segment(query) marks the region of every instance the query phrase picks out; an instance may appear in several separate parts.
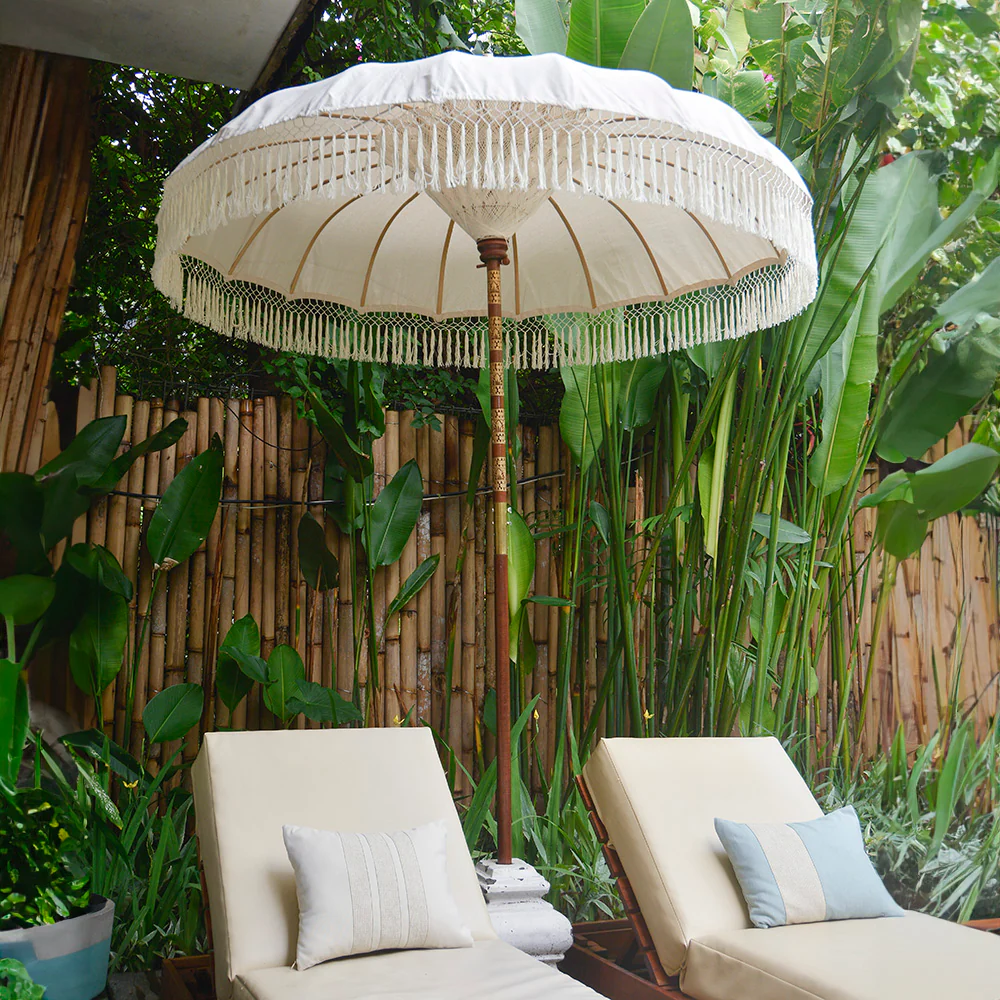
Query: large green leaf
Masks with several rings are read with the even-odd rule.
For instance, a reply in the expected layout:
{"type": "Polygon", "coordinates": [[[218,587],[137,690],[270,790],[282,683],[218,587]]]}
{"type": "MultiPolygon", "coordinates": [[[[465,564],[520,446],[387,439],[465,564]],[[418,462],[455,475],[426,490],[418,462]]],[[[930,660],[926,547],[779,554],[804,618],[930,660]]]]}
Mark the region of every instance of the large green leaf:
{"type": "MultiPolygon", "coordinates": [[[[902,171],[908,174],[906,209],[889,232],[886,247],[888,258],[882,270],[885,278],[881,312],[887,311],[910,289],[932,253],[951,239],[972,218],[983,203],[995,191],[1000,175],[1000,150],[996,150],[988,164],[976,174],[972,191],[959,206],[942,218],[939,206],[937,176],[933,174],[927,160],[912,152],[879,172],[879,176],[903,163],[902,171]]],[[[917,3],[916,16],[919,24],[920,7],[917,3]]]]}
{"type": "Polygon", "coordinates": [[[182,418],[175,418],[168,425],[122,454],[113,460],[102,475],[88,483],[87,492],[92,494],[109,493],[128,472],[137,460],[148,453],[157,452],[175,444],[187,430],[187,421],[182,418]]]}
{"type": "Polygon", "coordinates": [[[36,481],[44,483],[64,472],[72,472],[78,483],[86,483],[95,480],[102,475],[112,461],[124,435],[128,419],[122,414],[97,419],[86,425],[63,451],[47,464],[41,467],[35,475],[36,481]]]}
{"type": "Polygon", "coordinates": [[[1000,314],[1000,257],[992,260],[982,273],[955,292],[936,308],[938,315],[943,323],[951,323],[961,327],[976,318],[979,313],[994,315],[1000,314]]]}
{"type": "Polygon", "coordinates": [[[216,688],[224,704],[232,712],[249,692],[255,679],[264,685],[269,682],[267,663],[260,656],[260,635],[258,625],[252,615],[248,614],[234,622],[220,645],[216,671],[216,688]]]}
{"type": "Polygon", "coordinates": [[[376,567],[389,565],[398,560],[416,524],[423,500],[422,476],[416,461],[411,459],[397,471],[390,483],[381,491],[372,508],[370,547],[368,553],[370,564],[376,567]]]}
{"type": "Polygon", "coordinates": [[[121,595],[126,601],[130,601],[133,595],[133,586],[131,581],[125,574],[114,555],[106,547],[79,543],[66,550],[65,561],[83,577],[110,591],[121,595]]]}
{"type": "Polygon", "coordinates": [[[616,391],[622,423],[626,430],[633,430],[643,427],[653,419],[655,403],[659,389],[669,368],[669,362],[665,356],[644,358],[620,363],[616,366],[616,374],[618,381],[616,391]]]}
{"type": "Polygon", "coordinates": [[[823,396],[822,438],[810,460],[809,477],[826,495],[844,486],[856,465],[861,436],[868,418],[872,384],[878,369],[877,349],[879,326],[878,267],[875,267],[855,306],[848,325],[832,348],[821,359],[821,384],[823,396]]]}
{"type": "MultiPolygon", "coordinates": [[[[968,412],[989,392],[1000,373],[1000,338],[991,330],[977,328],[964,335],[955,338],[942,354],[932,354],[926,366],[904,381],[893,394],[882,425],[878,445],[879,454],[890,460],[901,461],[901,456],[919,458],[938,441],[945,437],[959,419],[968,412]]],[[[1000,302],[1000,290],[992,292],[1000,302]]]]}
{"type": "Polygon", "coordinates": [[[11,619],[15,625],[28,624],[39,620],[52,602],[57,587],[51,578],[31,575],[18,575],[0,579],[0,616],[11,619]]]}
{"type": "Polygon", "coordinates": [[[204,706],[204,691],[200,684],[192,683],[182,683],[165,688],[149,700],[143,711],[143,724],[149,743],[167,742],[183,738],[199,723],[204,706]]]}
{"type": "Polygon", "coordinates": [[[90,500],[78,490],[101,478],[113,460],[123,437],[127,423],[126,416],[120,415],[94,420],[83,428],[66,449],[39,470],[34,476],[44,492],[42,531],[45,548],[50,548],[71,532],[75,520],[88,509],[90,500]]]}
{"type": "Polygon", "coordinates": [[[373,469],[372,459],[347,432],[339,415],[329,410],[316,392],[309,392],[308,397],[312,413],[316,420],[317,425],[330,451],[348,475],[359,482],[372,473],[373,469]]]}
{"type": "Polygon", "coordinates": [[[288,715],[303,714],[309,719],[320,722],[327,722],[338,725],[361,720],[363,715],[356,706],[342,698],[336,691],[311,681],[300,680],[297,684],[294,692],[287,702],[288,715]]]}
{"type": "Polygon", "coordinates": [[[299,564],[303,577],[310,588],[317,591],[324,591],[335,588],[339,585],[339,562],[336,555],[327,546],[324,528],[311,514],[305,512],[300,519],[297,532],[299,564]]]}
{"type": "Polygon", "coordinates": [[[560,411],[559,424],[561,435],[581,471],[587,471],[603,439],[603,429],[601,420],[596,370],[589,366],[565,366],[559,370],[565,389],[560,411]]]}
{"type": "Polygon", "coordinates": [[[217,438],[207,450],[194,458],[169,484],[152,517],[147,536],[147,545],[155,567],[169,569],[187,559],[201,546],[208,534],[217,513],[221,496],[223,465],[221,443],[217,438]]]}
{"type": "Polygon", "coordinates": [[[688,0],[650,0],[632,29],[619,63],[620,68],[641,70],[655,73],[676,89],[692,90],[694,66],[694,34],[688,0]]]}
{"type": "Polygon", "coordinates": [[[884,547],[887,552],[898,560],[902,560],[919,551],[927,532],[928,522],[926,518],[922,517],[913,504],[903,500],[888,500],[878,505],[878,515],[876,527],[876,539],[884,547]]]}
{"type": "Polygon", "coordinates": [[[571,58],[590,65],[612,68],[618,67],[630,35],[644,8],[644,0],[573,0],[570,9],[570,17],[566,53],[571,58]]]}
{"type": "Polygon", "coordinates": [[[94,759],[108,763],[109,768],[128,782],[136,782],[146,777],[145,771],[135,758],[101,731],[96,729],[90,729],[71,733],[59,738],[59,742],[75,750],[82,751],[94,759]]]}
{"type": "Polygon", "coordinates": [[[985,445],[970,443],[950,452],[929,466],[913,474],[910,478],[914,504],[928,521],[962,509],[983,492],[995,473],[1000,462],[1000,454],[985,445]]]}
{"type": "Polygon", "coordinates": [[[110,684],[122,666],[128,628],[128,606],[124,598],[101,588],[94,588],[88,596],[87,606],[70,635],[69,648],[69,665],[74,680],[84,693],[96,697],[110,684]]]}
{"type": "Polygon", "coordinates": [[[295,712],[289,705],[290,700],[296,695],[300,683],[306,680],[304,665],[298,652],[290,645],[278,645],[272,651],[268,660],[268,668],[270,683],[264,688],[264,700],[266,705],[282,722],[286,722],[295,712]]]}
{"type": "Polygon", "coordinates": [[[568,9],[568,0],[515,0],[515,30],[529,52],[534,55],[552,52],[565,55],[567,43],[568,29],[567,21],[568,9]]]}
{"type": "Polygon", "coordinates": [[[390,603],[386,611],[386,621],[395,614],[401,612],[417,595],[431,579],[440,562],[440,554],[434,554],[425,559],[407,578],[402,585],[399,591],[390,603]]]}
{"type": "Polygon", "coordinates": [[[0,550],[8,543],[16,553],[15,573],[49,573],[51,569],[42,540],[43,493],[32,476],[22,473],[0,473],[0,550]]]}
{"type": "Polygon", "coordinates": [[[253,681],[241,668],[234,656],[222,654],[220,650],[216,671],[216,692],[231,714],[250,691],[253,685],[253,681]]]}
{"type": "Polygon", "coordinates": [[[528,672],[534,667],[534,644],[527,627],[524,609],[533,582],[536,556],[534,540],[526,523],[519,513],[510,508],[508,520],[508,598],[510,614],[510,658],[528,672]]]}

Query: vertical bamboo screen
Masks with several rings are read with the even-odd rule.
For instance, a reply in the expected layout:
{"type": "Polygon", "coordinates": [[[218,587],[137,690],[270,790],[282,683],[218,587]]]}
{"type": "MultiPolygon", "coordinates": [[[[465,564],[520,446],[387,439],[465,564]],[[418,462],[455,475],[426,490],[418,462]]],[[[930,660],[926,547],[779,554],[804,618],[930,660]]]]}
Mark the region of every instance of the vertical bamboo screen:
{"type": "MultiPolygon", "coordinates": [[[[309,679],[335,685],[348,698],[355,678],[350,543],[326,517],[327,544],[340,560],[340,588],[324,594],[308,589],[298,569],[297,527],[304,512],[321,516],[325,445],[288,398],[141,400],[115,394],[114,369],[103,369],[100,381],[78,393],[76,423],[79,428],[97,416],[118,413],[130,418],[122,449],[154,433],[179,414],[189,426],[178,446],[139,460],[120,489],[79,520],[70,539],[107,545],[136,585],[131,610],[132,636],[145,629],[148,639],[141,658],[133,718],[133,749],[141,736],[142,707],[163,687],[189,680],[204,684],[207,694],[201,731],[220,726],[267,728],[275,724],[256,688],[231,716],[215,693],[215,661],[219,644],[234,620],[251,612],[260,624],[264,656],[278,643],[292,643],[301,653],[309,679]],[[189,561],[168,573],[145,617],[153,576],[142,532],[160,493],[216,433],[224,444],[223,505],[205,545],[189,561]]],[[[492,576],[487,505],[481,495],[471,509],[463,498],[473,452],[474,422],[449,414],[440,417],[441,430],[413,426],[413,413],[389,411],[385,434],[374,448],[376,493],[411,458],[418,460],[427,499],[400,563],[378,571],[374,580],[380,687],[375,724],[426,721],[449,743],[469,772],[487,736],[480,727],[486,690],[493,685],[492,618],[486,612],[492,576]],[[399,614],[386,622],[385,610],[408,573],[432,553],[442,557],[431,583],[399,614]]],[[[900,719],[914,741],[933,731],[939,712],[939,692],[947,692],[961,662],[960,694],[984,723],[996,711],[1000,632],[997,599],[997,535],[984,519],[953,516],[936,522],[920,556],[900,566],[874,668],[873,699],[865,735],[868,750],[891,738],[900,719]]],[[[529,524],[539,530],[533,593],[559,596],[562,572],[559,537],[546,531],[561,523],[567,456],[556,426],[520,426],[519,480],[519,506],[529,524]]],[[[542,766],[551,767],[555,742],[552,719],[564,608],[533,604],[528,611],[538,656],[533,670],[522,678],[521,697],[540,697],[530,727],[542,766]]],[[[588,652],[571,688],[575,706],[589,710],[607,666],[607,630],[597,589],[587,610],[574,613],[572,639],[588,652]]],[[[94,725],[96,713],[68,679],[64,654],[54,653],[50,667],[34,680],[33,695],[68,710],[82,725],[94,725]]],[[[660,509],[662,498],[649,492],[656,480],[647,458],[629,489],[630,516],[639,521],[660,509]]],[[[122,739],[125,707],[124,671],[103,697],[106,731],[122,739]]],[[[49,403],[33,449],[39,465],[59,451],[58,417],[49,403]]],[[[855,523],[855,547],[859,560],[870,550],[875,512],[862,510],[855,523]]],[[[864,610],[858,647],[867,662],[875,587],[855,596],[864,610]]],[[[640,650],[650,643],[654,617],[648,611],[637,625],[640,650]]],[[[821,698],[830,670],[820,661],[821,698]]],[[[360,685],[368,685],[366,658],[361,657],[360,685]]],[[[947,446],[962,444],[964,432],[957,428],[947,446]]],[[[461,768],[457,769],[458,790],[469,788],[461,768]]],[[[187,755],[196,753],[197,741],[188,740],[187,755]]]]}

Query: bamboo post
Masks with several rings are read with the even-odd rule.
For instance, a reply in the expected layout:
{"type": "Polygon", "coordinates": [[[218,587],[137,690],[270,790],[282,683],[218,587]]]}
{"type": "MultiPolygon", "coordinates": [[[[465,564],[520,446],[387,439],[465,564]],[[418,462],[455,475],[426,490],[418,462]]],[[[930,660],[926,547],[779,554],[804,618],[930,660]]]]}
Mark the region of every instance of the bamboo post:
{"type": "MultiPolygon", "coordinates": [[[[77,434],[97,416],[97,393],[93,380],[80,383],[77,396],[76,421],[76,430],[77,434]]],[[[88,532],[88,518],[86,512],[78,517],[74,523],[70,541],[71,546],[86,541],[88,532]]]]}
{"type": "MultiPolygon", "coordinates": [[[[415,706],[417,694],[417,640],[416,601],[410,601],[399,616],[399,643],[400,671],[399,718],[403,719],[415,706]]],[[[412,425],[414,411],[408,410],[399,414],[399,467],[417,458],[415,430],[412,425]]],[[[398,564],[399,588],[417,567],[417,531],[415,528],[407,540],[398,564]]]]}
{"type": "MultiPolygon", "coordinates": [[[[445,532],[447,500],[441,499],[430,502],[430,553],[440,557],[439,566],[430,582],[431,647],[430,704],[428,719],[440,731],[444,732],[445,676],[445,663],[447,651],[447,633],[446,629],[448,568],[446,557],[446,541],[445,532]]],[[[429,460],[430,470],[429,487],[432,495],[439,496],[446,492],[444,419],[439,413],[436,417],[441,430],[429,429],[429,460]]]]}
{"type": "MultiPolygon", "coordinates": [[[[308,655],[306,659],[306,674],[308,681],[324,684],[323,636],[324,628],[324,594],[307,587],[308,613],[308,655]]],[[[310,500],[321,500],[323,495],[324,457],[323,439],[317,428],[311,427],[311,440],[310,465],[308,479],[308,495],[310,500]]],[[[325,536],[325,512],[322,504],[314,504],[309,509],[314,519],[323,527],[325,536]]],[[[319,723],[313,720],[306,720],[305,725],[309,728],[319,728],[319,723]]]]}
{"type": "MultiPolygon", "coordinates": [[[[206,592],[208,607],[203,630],[203,684],[205,692],[205,706],[202,721],[202,734],[215,728],[216,710],[216,668],[219,645],[221,641],[220,630],[221,591],[222,585],[222,528],[227,516],[225,509],[220,504],[220,513],[214,520],[206,540],[205,553],[206,592]]],[[[207,428],[207,444],[211,443],[217,436],[222,443],[225,432],[225,400],[211,397],[208,401],[207,419],[204,423],[207,428]]],[[[199,404],[199,435],[202,428],[202,410],[199,404]]],[[[199,436],[199,449],[203,450],[201,437],[199,436]]],[[[222,462],[225,468],[225,455],[222,462]]]]}
{"type": "MultiPolygon", "coordinates": [[[[166,574],[168,591],[164,662],[163,689],[185,681],[186,656],[186,641],[190,625],[189,612],[189,590],[191,571],[191,560],[186,560],[166,574]]],[[[197,411],[186,410],[181,415],[187,423],[187,428],[176,447],[174,476],[179,475],[194,457],[197,440],[197,411]]],[[[172,741],[162,747],[162,761],[168,760],[180,746],[180,741],[172,741]]]]}
{"type": "MultiPolygon", "coordinates": [[[[477,583],[477,565],[482,563],[481,547],[485,544],[484,515],[486,506],[477,499],[471,539],[469,545],[474,556],[463,559],[461,570],[461,658],[456,667],[460,666],[459,689],[460,725],[457,731],[461,738],[461,758],[467,770],[473,773],[477,736],[476,699],[477,689],[477,661],[480,648],[485,649],[485,644],[481,642],[481,625],[485,617],[479,610],[485,607],[479,602],[480,592],[477,583]]],[[[474,439],[474,422],[464,419],[460,425],[460,464],[462,481],[467,481],[470,474],[474,439]]],[[[463,777],[461,788],[468,791],[468,783],[463,777]]]]}
{"type": "MultiPolygon", "coordinates": [[[[218,641],[222,642],[236,618],[237,532],[238,510],[233,503],[238,497],[240,424],[238,400],[230,398],[226,402],[224,418],[223,481],[223,517],[220,536],[222,550],[219,606],[218,641]]],[[[216,718],[227,718],[231,728],[244,728],[246,716],[245,705],[238,706],[231,714],[217,697],[216,718]]]]}
{"type": "MultiPolygon", "coordinates": [[[[416,597],[414,610],[416,627],[417,660],[416,667],[416,708],[414,724],[430,721],[431,677],[431,637],[432,623],[431,600],[431,585],[429,581],[416,597]]],[[[416,559],[418,566],[431,556],[430,507],[434,505],[425,501],[416,525],[416,559]]],[[[426,424],[416,431],[417,462],[422,474],[423,491],[426,498],[430,490],[430,428],[426,424]]]]}
{"type": "MultiPolygon", "coordinates": [[[[125,715],[127,708],[129,680],[134,684],[132,675],[135,653],[135,645],[139,640],[139,546],[142,536],[142,501],[138,495],[144,491],[146,460],[144,455],[133,463],[125,483],[125,488],[131,495],[126,499],[124,516],[125,530],[122,540],[122,553],[121,564],[126,576],[132,581],[132,599],[129,603],[128,633],[129,641],[125,649],[125,679],[119,679],[117,701],[115,712],[115,741],[125,747],[125,715]]],[[[149,402],[138,399],[132,405],[131,433],[133,442],[144,441],[149,435],[149,402]]]]}
{"type": "Polygon", "coordinates": [[[449,413],[443,420],[443,458],[445,491],[450,496],[444,502],[444,523],[445,604],[446,608],[445,649],[446,663],[442,665],[442,730],[445,740],[458,754],[461,750],[461,709],[458,694],[461,688],[461,650],[462,636],[459,626],[459,611],[461,599],[461,589],[456,579],[460,546],[463,502],[460,498],[460,455],[458,417],[449,413]]]}
{"type": "MultiPolygon", "coordinates": [[[[137,553],[137,585],[135,637],[137,642],[140,635],[145,636],[142,646],[133,654],[136,661],[131,726],[131,752],[138,756],[142,738],[142,709],[145,704],[148,687],[151,639],[150,600],[152,589],[152,562],[140,535],[135,541],[137,553]]],[[[155,453],[144,460],[143,478],[141,491],[145,496],[139,503],[136,526],[141,534],[155,510],[159,486],[161,455],[155,453]]],[[[148,403],[147,436],[155,435],[162,428],[163,408],[161,399],[153,399],[148,403]]]]}
{"type": "MultiPolygon", "coordinates": [[[[238,620],[250,613],[251,561],[251,513],[249,503],[253,495],[253,438],[252,434],[253,404],[249,398],[240,399],[238,413],[238,451],[236,463],[236,508],[235,565],[234,620],[238,620]]],[[[234,720],[240,728],[256,729],[259,718],[260,692],[255,685],[234,713],[234,720]]]]}
{"type": "MultiPolygon", "coordinates": [[[[97,408],[96,417],[102,419],[114,416],[116,400],[116,370],[113,365],[99,367],[99,377],[97,381],[97,408]]],[[[106,540],[109,498],[102,498],[91,505],[88,514],[88,538],[92,544],[105,546],[106,540]]]]}
{"type": "MultiPolygon", "coordinates": [[[[385,614],[386,607],[397,594],[400,587],[400,565],[398,561],[384,568],[381,586],[376,588],[376,627],[381,630],[384,638],[384,665],[382,679],[384,712],[383,725],[398,725],[402,715],[401,704],[400,622],[398,614],[387,622],[385,614]]],[[[385,450],[385,468],[382,489],[390,483],[400,467],[399,415],[397,411],[390,410],[386,414],[386,430],[383,438],[385,450]]]]}
{"type": "MultiPolygon", "coordinates": [[[[248,610],[260,630],[263,608],[263,573],[264,511],[259,502],[264,495],[264,411],[262,399],[249,400],[250,406],[245,419],[250,429],[250,490],[248,499],[252,502],[249,508],[249,565],[248,610]]],[[[262,714],[265,710],[260,689],[254,689],[248,697],[248,727],[255,730],[261,728],[262,714]]]]}
{"type": "Polygon", "coordinates": [[[289,644],[291,635],[290,625],[291,539],[292,515],[288,505],[292,497],[291,477],[292,453],[292,436],[294,405],[290,397],[282,396],[278,410],[277,495],[283,504],[276,512],[275,608],[275,644],[289,644]]]}
{"type": "Polygon", "coordinates": [[[278,517],[275,505],[279,497],[278,484],[279,477],[278,466],[278,403],[274,396],[267,396],[264,401],[264,499],[266,506],[264,513],[264,541],[262,575],[263,597],[261,623],[261,654],[266,660],[275,645],[276,615],[276,585],[277,529],[278,517]]]}
{"type": "MultiPolygon", "coordinates": [[[[168,609],[168,593],[173,585],[170,571],[162,574],[159,587],[154,591],[149,628],[149,672],[144,701],[138,707],[140,714],[147,702],[163,690],[165,677],[168,609]]],[[[161,496],[173,480],[177,462],[177,448],[166,448],[159,453],[159,476],[156,493],[161,496]]],[[[165,403],[163,409],[163,424],[168,425],[178,415],[178,403],[171,399],[165,403]]],[[[150,749],[150,756],[155,763],[162,760],[162,746],[156,745],[150,749]]]]}
{"type": "Polygon", "coordinates": [[[290,548],[290,572],[291,584],[290,595],[291,643],[305,662],[307,655],[306,645],[307,637],[305,616],[307,603],[306,594],[306,585],[299,568],[297,532],[300,520],[306,509],[305,502],[307,498],[310,445],[310,430],[308,421],[294,414],[292,425],[291,495],[295,503],[289,538],[290,548]]]}
{"type": "MultiPolygon", "coordinates": [[[[207,585],[207,537],[206,542],[189,558],[189,604],[187,618],[187,651],[185,672],[181,679],[204,686],[205,678],[205,624],[207,616],[206,602],[209,593],[207,585]]],[[[196,404],[197,410],[192,412],[196,455],[207,450],[209,443],[209,402],[207,398],[199,398],[196,404]]],[[[184,748],[184,760],[191,762],[197,754],[200,734],[196,726],[193,740],[188,733],[184,748]]]]}

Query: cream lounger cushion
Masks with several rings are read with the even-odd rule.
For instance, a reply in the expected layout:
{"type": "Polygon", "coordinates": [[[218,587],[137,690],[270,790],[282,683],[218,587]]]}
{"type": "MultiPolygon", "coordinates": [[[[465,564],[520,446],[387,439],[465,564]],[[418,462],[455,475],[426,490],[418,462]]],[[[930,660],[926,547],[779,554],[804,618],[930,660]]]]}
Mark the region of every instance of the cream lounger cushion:
{"type": "Polygon", "coordinates": [[[681,971],[689,942],[704,935],[745,929],[750,925],[741,890],[713,826],[717,815],[741,822],[785,822],[817,819],[823,812],[777,740],[769,738],[717,739],[602,739],[584,769],[584,776],[612,844],[619,852],[662,964],[670,975],[681,971]]]}
{"type": "Polygon", "coordinates": [[[285,967],[252,972],[236,978],[233,1000],[411,1000],[602,1000],[600,995],[503,942],[479,941],[472,948],[442,950],[389,952],[336,960],[300,973],[285,967]]]}
{"type": "Polygon", "coordinates": [[[400,728],[394,729],[208,733],[194,768],[194,787],[199,845],[205,869],[211,915],[219,1000],[229,1000],[232,980],[258,970],[289,966],[287,974],[307,978],[317,971],[295,972],[290,969],[295,957],[297,918],[295,878],[282,841],[283,824],[357,832],[406,829],[437,820],[446,822],[449,885],[463,921],[477,941],[496,939],[429,729],[400,728]]]}
{"type": "Polygon", "coordinates": [[[661,960],[670,973],[680,973],[682,989],[697,1000],[997,1000],[1000,996],[1000,937],[923,915],[801,924],[765,929],[751,928],[739,887],[713,827],[713,816],[722,815],[744,822],[791,822],[818,817],[822,812],[778,741],[770,738],[736,739],[603,739],[583,771],[585,779],[631,882],[661,960]]]}
{"type": "Polygon", "coordinates": [[[996,1000],[1000,995],[1000,940],[994,935],[921,914],[911,913],[902,918],[879,918],[721,932],[692,941],[682,985],[685,991],[699,1000],[924,1000],[996,1000]]]}

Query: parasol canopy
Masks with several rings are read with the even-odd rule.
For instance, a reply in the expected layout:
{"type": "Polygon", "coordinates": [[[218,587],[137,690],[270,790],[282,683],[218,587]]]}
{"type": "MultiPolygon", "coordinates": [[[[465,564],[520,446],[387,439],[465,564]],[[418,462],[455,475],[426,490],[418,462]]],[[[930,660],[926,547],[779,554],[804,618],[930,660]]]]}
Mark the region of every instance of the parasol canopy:
{"type": "Polygon", "coordinates": [[[271,95],[254,104],[183,161],[165,183],[153,278],[180,311],[219,332],[296,352],[368,361],[489,368],[491,409],[490,476],[493,497],[495,656],[497,683],[497,827],[500,864],[511,862],[511,784],[507,537],[509,501],[504,393],[504,366],[531,367],[616,361],[741,335],[786,319],[803,309],[815,295],[817,276],[809,193],[792,164],[731,108],[707,96],[677,91],[652,74],[589,67],[557,55],[492,59],[448,53],[407,64],[360,64],[333,78],[271,95]],[[474,275],[481,260],[487,271],[486,296],[474,275]],[[501,281],[502,265],[509,265],[513,280],[501,281]]]}
{"type": "Polygon", "coordinates": [[[255,103],[187,157],[165,183],[153,280],[187,316],[225,334],[299,352],[384,362],[486,366],[485,303],[475,272],[478,239],[506,237],[511,265],[501,296],[509,361],[520,368],[598,362],[655,354],[694,343],[738,337],[802,311],[815,294],[817,275],[809,193],[791,162],[729,106],[702,94],[675,90],[651,73],[593,68],[557,55],[492,58],[450,52],[406,64],[360,64],[328,80],[272,94],[255,103]]]}

